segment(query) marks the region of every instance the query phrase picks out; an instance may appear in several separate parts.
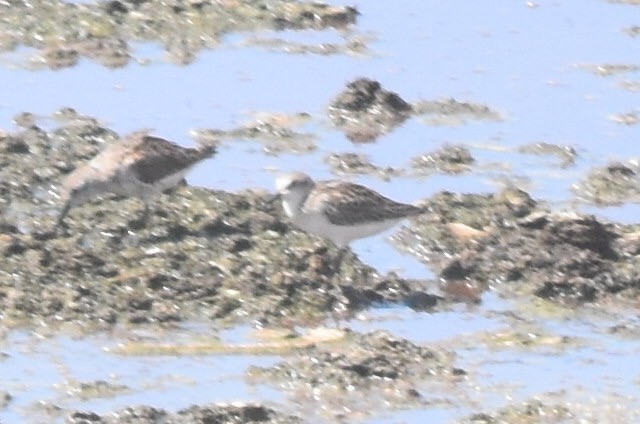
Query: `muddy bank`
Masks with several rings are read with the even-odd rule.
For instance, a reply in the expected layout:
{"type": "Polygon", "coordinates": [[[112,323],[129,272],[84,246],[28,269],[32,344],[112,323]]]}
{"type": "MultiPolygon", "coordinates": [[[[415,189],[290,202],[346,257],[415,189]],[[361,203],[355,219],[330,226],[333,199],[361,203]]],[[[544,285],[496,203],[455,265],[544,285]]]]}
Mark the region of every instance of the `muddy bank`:
{"type": "Polygon", "coordinates": [[[640,274],[640,226],[627,226],[605,222],[589,215],[550,212],[543,202],[537,202],[521,190],[508,188],[499,193],[486,195],[441,193],[426,202],[439,218],[438,223],[421,218],[413,227],[403,229],[395,238],[396,243],[432,266],[443,281],[466,281],[484,288],[507,285],[513,290],[534,295],[568,305],[600,301],[612,297],[633,301],[640,293],[638,278],[640,274]]]}
{"type": "Polygon", "coordinates": [[[603,167],[594,169],[581,181],[577,184],[573,186],[573,191],[580,200],[602,206],[613,205],[617,205],[629,202],[640,202],[640,161],[636,160],[631,160],[626,163],[620,162],[613,162],[603,167]]]}
{"type": "Polygon", "coordinates": [[[316,412],[326,414],[329,421],[342,420],[350,421],[355,417],[362,417],[379,410],[381,405],[391,409],[433,406],[429,389],[423,389],[425,382],[446,386],[464,378],[467,372],[454,366],[455,354],[442,350],[418,345],[385,332],[363,334],[351,333],[342,343],[329,346],[314,346],[298,352],[272,367],[266,368],[255,367],[249,371],[252,378],[260,382],[276,385],[287,392],[293,400],[312,403],[316,412]]]}
{"type": "Polygon", "coordinates": [[[70,424],[157,424],[173,424],[239,423],[297,424],[305,422],[299,418],[282,414],[268,407],[257,404],[191,406],[173,413],[160,408],[145,406],[130,407],[112,413],[100,415],[94,412],[78,411],[71,413],[67,418],[66,422],[70,424]]]}
{"type": "Polygon", "coordinates": [[[170,323],[191,318],[216,320],[229,323],[254,321],[266,325],[291,322],[317,322],[336,313],[347,314],[374,303],[401,302],[419,295],[430,298],[429,308],[438,300],[424,292],[420,282],[408,282],[394,275],[380,276],[374,269],[363,264],[349,251],[341,267],[337,261],[338,251],[329,243],[293,229],[270,193],[248,191],[238,194],[184,186],[163,195],[154,203],[150,221],[146,223],[140,219],[143,207],[139,200],[107,196],[71,211],[66,229],[55,230],[53,224],[57,207],[54,194],[62,178],[79,163],[92,157],[106,144],[116,139],[118,135],[91,118],[79,116],[68,110],[58,115],[62,125],[47,132],[33,124],[13,133],[3,133],[0,139],[0,273],[0,306],[6,326],[37,322],[76,322],[107,327],[117,323],[170,323]]]}
{"type": "Polygon", "coordinates": [[[419,100],[412,104],[404,99],[397,93],[383,88],[380,82],[367,78],[358,78],[348,83],[343,91],[339,93],[330,103],[328,109],[328,116],[334,126],[344,132],[347,138],[355,143],[366,143],[373,142],[383,135],[390,132],[411,117],[419,117],[431,124],[438,125],[444,124],[451,125],[463,122],[469,119],[501,121],[499,113],[484,105],[474,103],[458,101],[452,98],[437,100],[419,100]]]}
{"type": "Polygon", "coordinates": [[[359,153],[333,153],[325,157],[325,162],[327,162],[331,168],[333,173],[337,175],[364,175],[375,176],[388,181],[394,176],[398,176],[404,173],[402,169],[398,169],[391,167],[380,166],[373,163],[367,155],[359,153]]]}
{"type": "Polygon", "coordinates": [[[559,162],[559,167],[564,169],[574,165],[578,156],[578,153],[573,146],[560,145],[544,142],[538,142],[536,143],[531,143],[523,145],[518,148],[518,152],[526,154],[555,156],[559,162]]]}
{"type": "Polygon", "coordinates": [[[477,413],[457,422],[461,424],[481,424],[510,423],[531,424],[543,422],[562,422],[576,417],[567,406],[555,404],[547,404],[542,401],[536,399],[519,404],[502,408],[495,412],[491,413],[477,413]]]}
{"type": "MultiPolygon", "coordinates": [[[[59,0],[44,0],[36,2],[4,2],[0,4],[0,51],[13,51],[20,47],[32,47],[38,52],[30,61],[30,66],[57,69],[74,66],[83,58],[88,58],[108,67],[116,68],[125,66],[134,60],[135,53],[132,42],[156,42],[161,44],[172,62],[184,65],[193,62],[202,50],[216,48],[227,33],[266,30],[319,30],[327,28],[341,29],[355,23],[358,13],[357,8],[346,6],[332,6],[319,2],[279,1],[245,1],[240,4],[232,1],[201,0],[197,1],[168,1],[158,2],[143,0],[136,1],[114,0],[82,4],[76,4],[59,0]]],[[[365,39],[335,47],[335,53],[348,52],[351,48],[362,52],[365,39]]],[[[327,48],[321,51],[327,55],[327,48]]]]}
{"type": "Polygon", "coordinates": [[[417,174],[424,174],[428,175],[434,173],[440,172],[448,174],[459,174],[470,171],[475,160],[467,147],[455,145],[445,145],[437,150],[414,157],[411,161],[411,166],[417,174]]]}
{"type": "Polygon", "coordinates": [[[312,133],[301,132],[298,128],[311,121],[311,115],[303,112],[291,115],[280,113],[259,113],[252,119],[244,123],[239,127],[226,130],[205,128],[192,131],[195,138],[204,143],[223,140],[230,143],[239,140],[250,140],[263,143],[263,152],[269,155],[276,156],[283,153],[306,154],[317,150],[316,140],[317,136],[312,133]]]}

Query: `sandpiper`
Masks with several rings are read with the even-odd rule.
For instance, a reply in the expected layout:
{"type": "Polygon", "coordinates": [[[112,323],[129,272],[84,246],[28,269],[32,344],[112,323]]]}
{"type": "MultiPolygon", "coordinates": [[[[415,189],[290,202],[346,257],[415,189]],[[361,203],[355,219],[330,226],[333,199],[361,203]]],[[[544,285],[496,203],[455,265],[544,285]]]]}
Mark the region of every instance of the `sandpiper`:
{"type": "Polygon", "coordinates": [[[374,235],[390,228],[405,218],[425,213],[427,209],[412,205],[396,202],[362,185],[340,181],[315,181],[305,173],[297,172],[277,177],[276,188],[281,198],[284,211],[296,226],[309,233],[321,236],[330,240],[341,250],[341,258],[345,247],[353,240],[374,235]]]}
{"type": "Polygon", "coordinates": [[[190,168],[200,161],[213,155],[216,150],[214,145],[204,145],[197,148],[186,148],[161,138],[149,135],[148,129],[131,134],[111,144],[88,162],[78,167],[64,179],[60,192],[64,204],[58,216],[57,225],[61,224],[71,208],[78,206],[104,193],[110,192],[126,196],[137,197],[143,201],[145,206],[144,212],[146,217],[148,211],[149,203],[162,191],[176,186],[184,177],[190,168]]]}

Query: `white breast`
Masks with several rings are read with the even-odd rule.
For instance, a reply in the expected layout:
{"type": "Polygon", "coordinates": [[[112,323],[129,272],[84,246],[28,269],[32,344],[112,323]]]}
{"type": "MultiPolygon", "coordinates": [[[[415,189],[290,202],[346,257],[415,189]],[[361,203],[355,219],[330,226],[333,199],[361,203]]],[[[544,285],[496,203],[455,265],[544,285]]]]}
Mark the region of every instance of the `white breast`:
{"type": "Polygon", "coordinates": [[[339,247],[348,245],[351,241],[362,238],[372,236],[392,227],[402,219],[397,219],[366,223],[349,226],[336,225],[329,222],[325,215],[316,213],[317,214],[300,214],[292,218],[293,223],[304,231],[329,239],[339,247]]]}

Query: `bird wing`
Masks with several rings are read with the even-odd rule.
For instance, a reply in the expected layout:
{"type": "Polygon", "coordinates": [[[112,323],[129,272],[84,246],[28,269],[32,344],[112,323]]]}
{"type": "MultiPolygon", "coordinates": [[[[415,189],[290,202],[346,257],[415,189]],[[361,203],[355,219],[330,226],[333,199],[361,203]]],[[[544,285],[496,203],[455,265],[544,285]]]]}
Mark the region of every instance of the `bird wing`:
{"type": "Polygon", "coordinates": [[[184,148],[162,138],[152,136],[143,134],[133,140],[128,144],[129,153],[127,158],[130,168],[138,177],[143,182],[149,184],[163,179],[186,169],[203,159],[207,158],[215,153],[215,149],[212,145],[198,149],[192,148],[184,148]]]}
{"type": "Polygon", "coordinates": [[[331,223],[335,225],[352,225],[392,219],[397,219],[422,213],[424,209],[408,204],[400,203],[390,199],[364,186],[347,182],[327,182],[318,184],[315,189],[306,200],[304,208],[308,211],[313,210],[323,212],[331,223]]]}

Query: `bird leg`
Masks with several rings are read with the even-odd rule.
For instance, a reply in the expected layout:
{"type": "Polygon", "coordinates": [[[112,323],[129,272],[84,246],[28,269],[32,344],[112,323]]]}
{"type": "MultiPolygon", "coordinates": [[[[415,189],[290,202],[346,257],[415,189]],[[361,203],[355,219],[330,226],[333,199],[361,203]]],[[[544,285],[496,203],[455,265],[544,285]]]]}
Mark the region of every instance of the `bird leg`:
{"type": "Polygon", "coordinates": [[[144,206],[142,214],[142,220],[143,218],[145,222],[149,219],[150,219],[152,213],[151,208],[148,202],[144,201],[144,206]]]}
{"type": "Polygon", "coordinates": [[[343,264],[346,252],[347,247],[345,246],[340,246],[338,252],[335,263],[336,263],[336,273],[341,273],[343,269],[343,264]]]}
{"type": "Polygon", "coordinates": [[[143,206],[144,204],[143,210],[139,218],[138,219],[141,223],[142,227],[146,227],[151,218],[152,214],[151,205],[150,207],[149,201],[146,200],[148,199],[143,199],[143,206]]]}
{"type": "Polygon", "coordinates": [[[349,299],[344,295],[341,282],[342,277],[341,273],[343,266],[343,262],[347,247],[341,246],[338,251],[335,262],[335,271],[330,294],[335,298],[335,304],[332,309],[331,316],[337,328],[339,325],[340,317],[344,317],[349,307],[349,299]]]}
{"type": "Polygon", "coordinates": [[[59,212],[58,217],[56,221],[55,228],[60,228],[67,225],[64,222],[64,220],[68,214],[70,209],[71,205],[69,201],[67,201],[59,212]]]}
{"type": "Polygon", "coordinates": [[[130,225],[132,229],[137,230],[147,227],[151,216],[151,209],[147,200],[147,199],[142,198],[143,205],[143,209],[139,216],[130,221],[130,225]]]}

